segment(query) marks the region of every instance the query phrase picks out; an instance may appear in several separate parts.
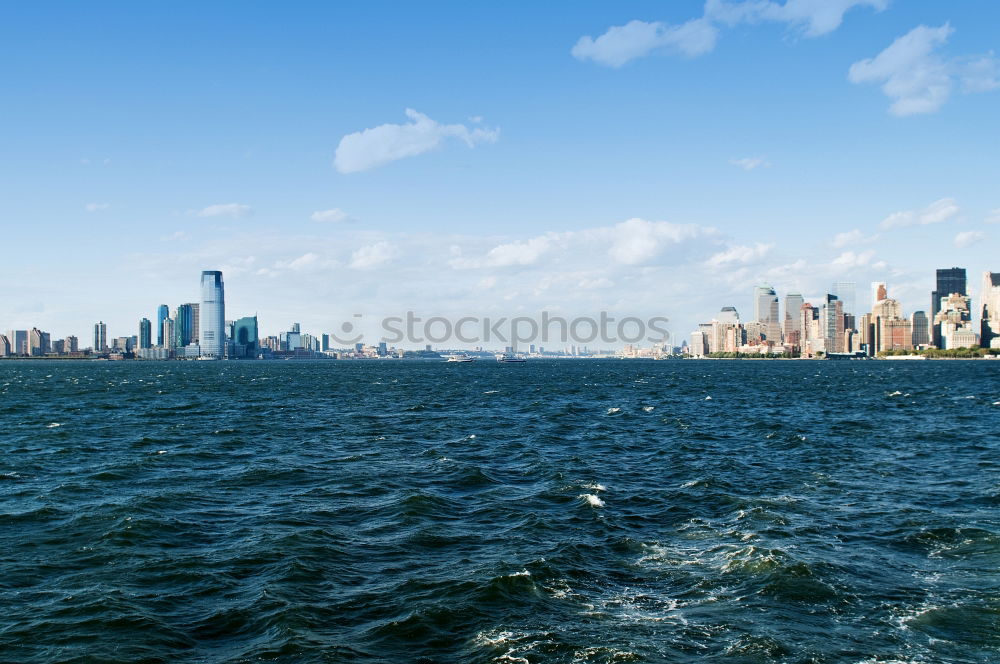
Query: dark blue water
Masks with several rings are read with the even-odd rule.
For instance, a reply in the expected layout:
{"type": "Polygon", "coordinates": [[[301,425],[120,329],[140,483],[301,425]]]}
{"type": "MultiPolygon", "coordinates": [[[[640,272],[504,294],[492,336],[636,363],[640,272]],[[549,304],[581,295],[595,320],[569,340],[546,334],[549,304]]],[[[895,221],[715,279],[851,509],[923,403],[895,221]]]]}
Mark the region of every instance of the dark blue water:
{"type": "Polygon", "coordinates": [[[540,361],[519,365],[400,362],[182,363],[0,362],[0,662],[578,662],[877,663],[1000,662],[1000,362],[540,361]]]}

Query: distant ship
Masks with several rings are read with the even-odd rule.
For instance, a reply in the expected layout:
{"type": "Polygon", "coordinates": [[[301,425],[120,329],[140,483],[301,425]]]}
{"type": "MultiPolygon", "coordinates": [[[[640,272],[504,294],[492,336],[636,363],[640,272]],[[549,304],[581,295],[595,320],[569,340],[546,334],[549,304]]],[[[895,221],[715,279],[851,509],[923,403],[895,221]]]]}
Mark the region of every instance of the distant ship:
{"type": "Polygon", "coordinates": [[[473,362],[476,358],[471,356],[467,354],[462,353],[448,356],[447,362],[473,362]]]}
{"type": "Polygon", "coordinates": [[[511,352],[505,352],[496,356],[496,361],[499,363],[525,363],[527,360],[522,356],[517,355],[511,352]]]}

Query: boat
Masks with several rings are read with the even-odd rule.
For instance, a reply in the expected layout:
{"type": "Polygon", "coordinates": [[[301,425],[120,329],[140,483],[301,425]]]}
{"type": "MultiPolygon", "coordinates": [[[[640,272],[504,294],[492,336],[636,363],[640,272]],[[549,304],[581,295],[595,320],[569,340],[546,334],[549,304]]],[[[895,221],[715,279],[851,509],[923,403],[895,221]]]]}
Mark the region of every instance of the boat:
{"type": "Polygon", "coordinates": [[[499,363],[524,363],[528,360],[522,356],[520,356],[512,352],[504,352],[504,353],[496,355],[496,361],[499,363]]]}
{"type": "Polygon", "coordinates": [[[461,353],[448,356],[447,362],[473,362],[476,358],[465,353],[461,353]]]}

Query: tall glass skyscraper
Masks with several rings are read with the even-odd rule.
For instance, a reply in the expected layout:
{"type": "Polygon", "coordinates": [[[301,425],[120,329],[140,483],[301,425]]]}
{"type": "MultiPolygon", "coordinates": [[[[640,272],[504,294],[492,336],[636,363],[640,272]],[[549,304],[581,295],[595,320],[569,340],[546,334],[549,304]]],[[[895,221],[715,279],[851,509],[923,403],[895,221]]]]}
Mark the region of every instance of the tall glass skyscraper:
{"type": "Polygon", "coordinates": [[[936,270],[935,290],[931,294],[932,302],[929,317],[932,327],[932,343],[938,348],[942,348],[943,339],[941,334],[940,325],[934,324],[935,317],[941,310],[941,300],[954,293],[962,295],[968,295],[967,289],[966,272],[965,268],[954,267],[936,270]]]}
{"type": "Polygon", "coordinates": [[[162,304],[158,307],[157,320],[157,346],[164,346],[163,327],[163,321],[169,317],[169,308],[166,304],[162,304]]]}
{"type": "Polygon", "coordinates": [[[202,271],[201,281],[202,299],[199,315],[200,321],[200,348],[202,357],[217,359],[222,359],[224,355],[225,341],[225,312],[223,276],[221,271],[202,271]]]}

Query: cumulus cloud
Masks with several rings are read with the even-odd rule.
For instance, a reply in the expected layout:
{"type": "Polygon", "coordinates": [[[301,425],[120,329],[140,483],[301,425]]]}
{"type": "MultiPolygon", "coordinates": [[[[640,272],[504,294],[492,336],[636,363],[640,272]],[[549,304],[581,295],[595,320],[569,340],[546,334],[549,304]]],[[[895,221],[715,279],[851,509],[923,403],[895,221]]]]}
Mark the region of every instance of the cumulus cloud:
{"type": "Polygon", "coordinates": [[[734,246],[724,251],[712,255],[705,263],[710,267],[721,267],[735,265],[748,264],[758,262],[773,250],[774,244],[757,243],[751,246],[744,246],[740,245],[734,246]]]}
{"type": "Polygon", "coordinates": [[[889,108],[891,114],[901,116],[934,112],[940,109],[949,98],[957,81],[965,93],[984,92],[1000,87],[998,76],[998,60],[991,54],[969,58],[946,57],[937,51],[948,42],[955,29],[946,23],[938,27],[919,26],[899,38],[875,57],[856,62],[849,68],[848,77],[852,83],[880,83],[883,93],[893,101],[889,108]]]}
{"type": "Polygon", "coordinates": [[[876,234],[867,236],[859,229],[853,229],[853,230],[836,234],[831,245],[835,248],[842,248],[848,246],[860,244],[868,244],[875,241],[880,237],[876,234]]]}
{"type": "Polygon", "coordinates": [[[354,219],[341,209],[337,208],[332,208],[334,209],[322,210],[313,212],[310,217],[314,221],[328,223],[339,223],[353,221],[354,219]]]}
{"type": "Polygon", "coordinates": [[[918,225],[927,225],[941,223],[955,216],[961,210],[954,198],[943,198],[932,203],[922,210],[916,210],[895,212],[887,217],[881,222],[880,227],[885,230],[908,227],[918,225]]]}
{"type": "Polygon", "coordinates": [[[847,251],[842,253],[831,262],[833,266],[841,268],[853,268],[862,267],[870,264],[875,254],[872,250],[862,252],[847,251]]]}
{"type": "Polygon", "coordinates": [[[884,9],[889,0],[787,0],[783,4],[768,0],[745,0],[741,2],[727,2],[723,0],[706,0],[702,16],[677,25],[633,20],[623,25],[609,27],[607,31],[595,38],[589,35],[581,37],[571,49],[571,54],[579,60],[589,60],[611,67],[620,67],[630,61],[656,53],[672,53],[687,57],[697,57],[713,50],[718,38],[718,25],[733,26],[744,23],[779,22],[797,28],[807,37],[816,37],[833,31],[842,23],[844,14],[853,7],[866,6],[879,10],[884,9]]]}
{"type": "Polygon", "coordinates": [[[954,239],[954,246],[957,248],[966,248],[987,240],[984,232],[973,230],[967,231],[959,232],[954,239]]]}
{"type": "Polygon", "coordinates": [[[471,148],[480,143],[492,143],[499,139],[499,129],[471,128],[461,124],[446,125],[438,123],[426,115],[412,109],[406,109],[405,113],[411,122],[404,124],[385,124],[346,135],[340,141],[335,154],[334,165],[337,171],[345,174],[369,170],[403,158],[415,156],[437,149],[448,139],[457,139],[471,148]]]}
{"type": "Polygon", "coordinates": [[[354,269],[365,270],[375,268],[387,263],[397,256],[398,252],[398,248],[386,241],[382,241],[376,243],[364,246],[358,249],[352,253],[349,267],[354,269]]]}
{"type": "Polygon", "coordinates": [[[611,227],[610,232],[600,230],[597,234],[605,236],[612,242],[608,252],[609,256],[617,262],[626,265],[634,265],[648,262],[659,255],[667,246],[679,244],[684,241],[713,231],[689,224],[677,224],[663,221],[651,222],[636,217],[611,227]]]}
{"type": "Polygon", "coordinates": [[[655,51],[673,52],[689,57],[694,57],[711,51],[715,45],[718,30],[706,19],[695,19],[680,25],[671,25],[660,22],[648,22],[633,20],[624,25],[611,27],[603,34],[595,38],[588,35],[580,38],[571,50],[571,55],[580,60],[589,60],[612,67],[620,67],[631,60],[646,56],[655,51]]]}
{"type": "Polygon", "coordinates": [[[196,212],[197,216],[202,217],[230,217],[236,219],[247,217],[253,213],[251,206],[237,203],[230,203],[226,204],[220,204],[210,205],[196,212]]]}
{"type": "Polygon", "coordinates": [[[85,210],[92,213],[109,209],[112,206],[108,203],[89,203],[85,205],[85,210]]]}
{"type": "Polygon", "coordinates": [[[757,168],[764,167],[768,167],[771,165],[764,157],[746,157],[742,158],[736,158],[730,159],[730,164],[737,166],[747,171],[751,171],[757,168]]]}

